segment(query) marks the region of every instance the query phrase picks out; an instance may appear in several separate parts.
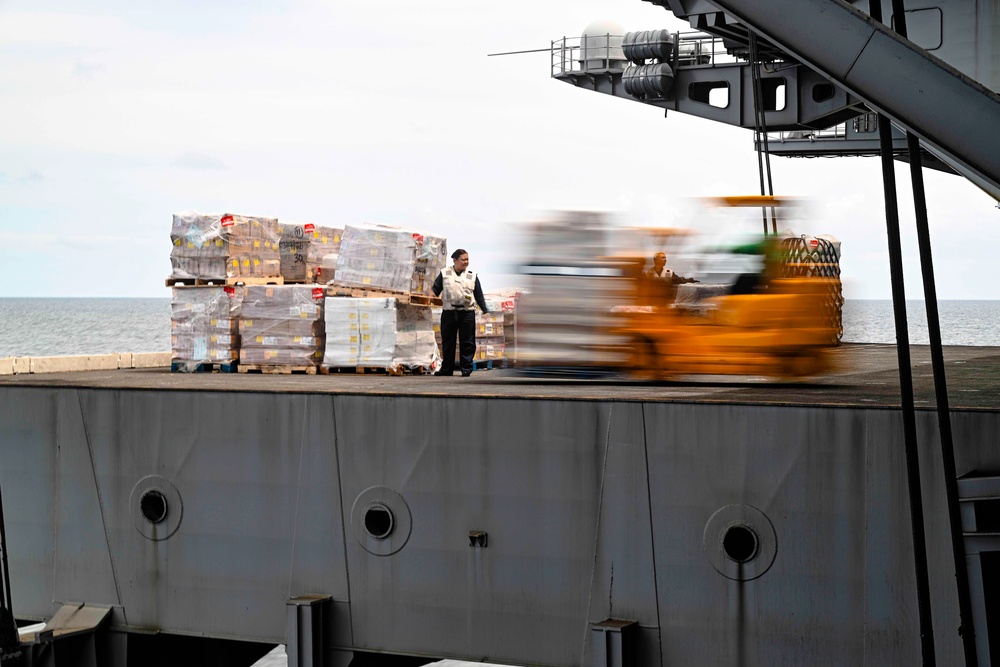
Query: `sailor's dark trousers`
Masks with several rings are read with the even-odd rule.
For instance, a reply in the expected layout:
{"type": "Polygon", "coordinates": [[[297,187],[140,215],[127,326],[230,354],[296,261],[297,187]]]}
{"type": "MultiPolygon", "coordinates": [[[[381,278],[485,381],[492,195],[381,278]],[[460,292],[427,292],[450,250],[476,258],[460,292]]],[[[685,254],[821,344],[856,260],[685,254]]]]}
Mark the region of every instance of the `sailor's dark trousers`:
{"type": "Polygon", "coordinates": [[[476,346],[475,339],[476,327],[474,310],[443,310],[441,318],[442,351],[443,359],[441,370],[442,375],[452,375],[454,370],[456,335],[458,339],[460,356],[460,369],[463,374],[470,374],[473,370],[473,364],[476,346]]]}

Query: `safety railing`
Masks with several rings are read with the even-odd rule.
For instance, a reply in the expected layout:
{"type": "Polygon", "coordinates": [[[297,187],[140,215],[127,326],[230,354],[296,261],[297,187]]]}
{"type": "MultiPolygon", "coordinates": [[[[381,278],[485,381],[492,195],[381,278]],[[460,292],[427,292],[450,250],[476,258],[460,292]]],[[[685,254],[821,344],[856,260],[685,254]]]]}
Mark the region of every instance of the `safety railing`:
{"type": "Polygon", "coordinates": [[[581,74],[590,71],[615,69],[622,70],[628,65],[621,48],[624,35],[601,35],[581,37],[565,37],[551,42],[551,75],[555,77],[570,74],[581,74]]]}
{"type": "MultiPolygon", "coordinates": [[[[599,71],[622,70],[629,66],[622,49],[624,35],[608,34],[577,37],[564,37],[551,41],[551,75],[555,77],[599,71]]],[[[672,35],[673,42],[676,46],[675,60],[678,67],[707,67],[737,63],[742,59],[727,50],[722,38],[702,32],[679,32],[672,35]]]]}
{"type": "Polygon", "coordinates": [[[804,142],[810,142],[818,140],[841,139],[845,138],[847,133],[846,124],[842,123],[832,127],[820,130],[804,130],[777,132],[771,132],[767,133],[768,141],[779,143],[804,142]]]}

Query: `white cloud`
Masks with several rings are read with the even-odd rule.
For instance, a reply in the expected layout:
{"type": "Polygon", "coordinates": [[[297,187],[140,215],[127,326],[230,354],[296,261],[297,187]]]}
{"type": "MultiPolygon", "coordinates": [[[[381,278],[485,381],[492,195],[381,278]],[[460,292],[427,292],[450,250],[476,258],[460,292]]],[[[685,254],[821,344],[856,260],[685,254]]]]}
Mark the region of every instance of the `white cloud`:
{"type": "Polygon", "coordinates": [[[223,161],[215,157],[195,152],[187,152],[174,159],[171,163],[172,166],[183,169],[206,170],[223,170],[227,168],[223,161]]]}
{"type": "MultiPolygon", "coordinates": [[[[577,34],[594,19],[611,17],[630,30],[664,27],[687,29],[661,8],[634,0],[539,3],[521,0],[489,5],[453,0],[372,2],[309,0],[287,3],[260,0],[233,5],[182,0],[169,8],[112,0],[4,3],[0,24],[0,231],[88,236],[101,242],[76,246],[76,263],[95,271],[108,260],[135,279],[123,284],[89,281],[81,288],[95,294],[160,295],[168,264],[170,215],[180,209],[224,210],[333,224],[367,221],[425,227],[470,250],[485,278],[507,272],[516,243],[512,225],[560,208],[620,211],[619,218],[645,224],[698,225],[685,198],[757,191],[757,165],[749,132],[573,88],[550,78],[547,53],[487,58],[487,53],[547,47],[552,39],[577,34]]],[[[792,160],[773,158],[772,167],[777,192],[812,197],[813,221],[802,223],[804,233],[833,233],[844,242],[844,272],[854,291],[871,298],[888,296],[888,268],[878,159],[792,160]]],[[[957,177],[927,172],[928,203],[942,298],[975,293],[997,296],[987,263],[968,261],[969,252],[999,242],[993,202],[957,177]]],[[[898,173],[905,253],[915,255],[907,170],[901,164],[898,173]]],[[[9,295],[26,288],[13,277],[29,267],[21,256],[0,258],[0,282],[9,295]]],[[[906,281],[919,294],[919,279],[906,281]]]]}

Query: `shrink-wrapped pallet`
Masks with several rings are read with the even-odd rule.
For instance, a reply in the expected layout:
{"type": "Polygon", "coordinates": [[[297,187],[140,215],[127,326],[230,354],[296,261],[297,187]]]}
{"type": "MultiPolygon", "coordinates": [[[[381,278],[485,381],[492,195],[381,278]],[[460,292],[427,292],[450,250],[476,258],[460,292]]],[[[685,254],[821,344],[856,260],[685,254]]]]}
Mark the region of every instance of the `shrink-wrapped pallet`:
{"type": "Polygon", "coordinates": [[[447,252],[446,239],[413,231],[377,226],[355,226],[347,225],[344,230],[337,260],[334,283],[339,286],[432,296],[432,285],[439,272],[446,266],[447,252]]]}
{"type": "Polygon", "coordinates": [[[280,275],[279,239],[277,219],[228,214],[203,214],[190,211],[173,215],[171,234],[172,245],[171,256],[172,273],[169,279],[195,279],[223,281],[227,278],[276,277],[280,275]]]}
{"type": "Polygon", "coordinates": [[[499,361],[505,359],[505,344],[502,342],[481,342],[477,340],[476,349],[474,360],[478,362],[483,361],[499,361]]]}
{"type": "Polygon", "coordinates": [[[392,366],[395,349],[396,321],[396,300],[391,298],[370,298],[326,297],[326,345],[323,364],[332,367],[366,366],[387,368],[392,366]]]}
{"type": "Polygon", "coordinates": [[[626,239],[610,223],[605,213],[566,212],[553,219],[536,225],[530,232],[529,253],[520,263],[526,290],[517,303],[518,364],[549,368],[598,369],[626,367],[631,352],[631,338],[620,330],[620,318],[613,309],[629,301],[633,282],[623,273],[621,261],[613,257],[614,249],[626,239]]]}
{"type": "Polygon", "coordinates": [[[323,289],[310,285],[285,285],[281,286],[246,286],[239,321],[241,340],[240,360],[242,364],[269,366],[316,366],[321,362],[325,345],[324,317],[325,297],[323,289]]]}
{"type": "Polygon", "coordinates": [[[392,369],[402,368],[432,370],[438,368],[440,360],[434,339],[433,322],[429,308],[398,303],[392,298],[367,298],[327,297],[326,308],[326,349],[323,364],[332,367],[370,367],[392,369]]]}
{"type": "Polygon", "coordinates": [[[426,370],[437,369],[440,365],[440,357],[434,331],[435,320],[430,308],[419,306],[400,304],[397,307],[397,332],[394,365],[409,368],[420,368],[426,370]]]}
{"type": "MultiPolygon", "coordinates": [[[[475,335],[476,349],[474,355],[474,361],[500,360],[505,359],[506,348],[505,319],[508,314],[500,310],[492,310],[486,314],[476,310],[476,318],[475,335]]],[[[441,309],[429,309],[434,311],[434,320],[432,328],[439,354],[443,354],[440,324],[441,309]]],[[[455,357],[456,365],[461,359],[460,340],[456,340],[455,357]]],[[[495,301],[492,304],[487,296],[487,306],[501,308],[495,301]]]]}
{"type": "Polygon", "coordinates": [[[327,256],[339,254],[342,233],[342,229],[311,224],[287,224],[281,223],[279,227],[280,238],[279,247],[281,274],[285,280],[319,282],[318,270],[327,256]]]}
{"type": "MultiPolygon", "coordinates": [[[[496,312],[503,312],[502,332],[504,339],[504,356],[510,364],[517,360],[517,340],[518,328],[517,324],[518,308],[524,289],[516,287],[497,290],[485,294],[485,298],[491,313],[496,312]]],[[[493,332],[497,332],[496,327],[493,332]]]]}
{"type": "Polygon", "coordinates": [[[239,359],[240,337],[238,331],[238,319],[240,313],[243,287],[176,287],[172,289],[171,312],[171,341],[172,363],[179,370],[190,372],[196,370],[200,364],[231,363],[239,359]]]}

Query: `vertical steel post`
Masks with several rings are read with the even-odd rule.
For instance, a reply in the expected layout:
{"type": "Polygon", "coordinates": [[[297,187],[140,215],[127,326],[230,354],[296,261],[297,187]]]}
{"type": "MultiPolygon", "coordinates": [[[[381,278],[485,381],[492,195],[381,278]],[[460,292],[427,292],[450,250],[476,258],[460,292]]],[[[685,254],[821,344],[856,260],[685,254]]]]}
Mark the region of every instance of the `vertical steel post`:
{"type": "MultiPolygon", "coordinates": [[[[895,184],[891,127],[888,117],[879,113],[878,124],[885,205],[898,365],[909,498],[911,529],[914,545],[914,563],[916,580],[922,663],[926,667],[936,665],[930,603],[928,570],[919,466],[907,321],[897,198],[895,184]]],[[[873,19],[882,22],[881,0],[870,0],[870,13],[873,19]]]]}
{"type": "Polygon", "coordinates": [[[596,667],[633,667],[635,663],[635,653],[633,647],[638,626],[638,622],[608,619],[599,623],[591,623],[593,655],[592,664],[596,667]]]}
{"type": "Polygon", "coordinates": [[[2,493],[0,493],[0,579],[2,579],[2,589],[0,589],[0,663],[5,664],[11,663],[19,665],[21,658],[20,642],[12,606],[10,582],[7,547],[2,502],[2,493]]]}
{"type": "Polygon", "coordinates": [[[900,237],[893,164],[891,130],[889,119],[879,113],[878,118],[885,196],[897,354],[910,506],[911,527],[914,543],[914,563],[916,572],[918,607],[923,664],[928,667],[935,664],[933,633],[931,617],[925,534],[920,480],[910,355],[907,323],[900,237]]]}
{"type": "MultiPolygon", "coordinates": [[[[919,138],[907,131],[907,143],[914,202],[917,234],[927,318],[941,446],[942,460],[953,554],[960,615],[959,635],[962,639],[966,666],[973,667],[978,662],[964,542],[962,535],[957,475],[943,352],[925,194],[919,138]]],[[[907,37],[906,15],[903,0],[892,0],[895,29],[902,37],[907,37]]]]}
{"type": "Polygon", "coordinates": [[[288,667],[326,667],[329,648],[326,641],[326,629],[329,611],[332,607],[332,600],[331,596],[315,595],[306,595],[290,599],[286,603],[286,650],[288,667]]]}

